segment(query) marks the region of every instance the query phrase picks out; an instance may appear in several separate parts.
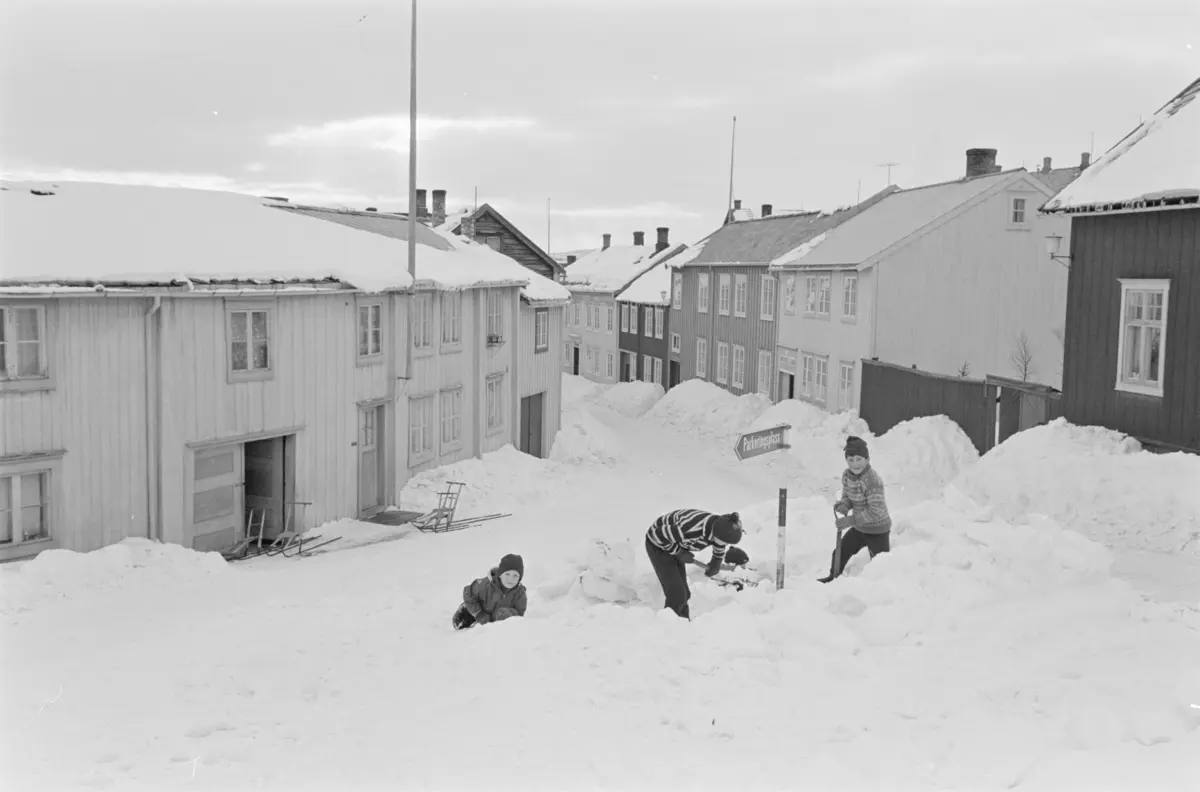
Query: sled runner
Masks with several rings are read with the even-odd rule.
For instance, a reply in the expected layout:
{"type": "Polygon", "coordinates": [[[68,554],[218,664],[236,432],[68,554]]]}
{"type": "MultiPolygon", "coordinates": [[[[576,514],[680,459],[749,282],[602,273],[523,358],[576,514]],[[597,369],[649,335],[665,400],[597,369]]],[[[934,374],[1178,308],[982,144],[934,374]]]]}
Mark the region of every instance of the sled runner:
{"type": "Polygon", "coordinates": [[[454,517],[460,495],[465,483],[456,481],[446,481],[447,490],[438,494],[438,505],[432,510],[412,520],[410,524],[423,532],[439,533],[457,530],[488,521],[507,517],[512,515],[497,513],[456,520],[454,517]]]}
{"type": "Polygon", "coordinates": [[[338,541],[341,537],[324,538],[320,535],[309,535],[303,527],[295,528],[296,523],[304,524],[304,508],[311,504],[307,502],[291,502],[286,504],[286,514],[284,522],[284,530],[268,545],[264,547],[263,533],[266,519],[266,509],[257,510],[259,520],[255,521],[256,509],[250,509],[247,516],[246,537],[240,541],[230,550],[223,553],[224,557],[230,561],[247,559],[262,555],[267,556],[281,556],[289,558],[299,556],[309,557],[317,550],[338,541]],[[300,518],[295,516],[299,506],[300,518]]]}

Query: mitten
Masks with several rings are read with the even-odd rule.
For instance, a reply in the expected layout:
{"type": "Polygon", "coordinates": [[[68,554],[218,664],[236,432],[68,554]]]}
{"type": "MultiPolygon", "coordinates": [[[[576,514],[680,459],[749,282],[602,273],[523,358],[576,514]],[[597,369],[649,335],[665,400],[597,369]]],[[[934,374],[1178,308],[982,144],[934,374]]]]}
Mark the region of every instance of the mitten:
{"type": "Polygon", "coordinates": [[[720,570],[721,562],[719,558],[715,558],[710,561],[705,570],[705,575],[709,577],[715,576],[720,570]]]}
{"type": "Polygon", "coordinates": [[[748,554],[739,547],[733,546],[728,548],[725,557],[725,562],[735,567],[744,566],[750,561],[748,554]]]}
{"type": "Polygon", "coordinates": [[[844,530],[855,526],[855,521],[853,517],[849,516],[844,516],[837,519],[836,523],[836,527],[844,530]]]}
{"type": "Polygon", "coordinates": [[[491,621],[491,617],[486,613],[481,611],[479,615],[476,618],[476,623],[481,624],[485,624],[491,621]]]}
{"type": "Polygon", "coordinates": [[[684,550],[677,554],[677,558],[681,561],[686,564],[691,564],[694,560],[694,555],[689,551],[684,550]]]}
{"type": "Polygon", "coordinates": [[[844,516],[848,514],[850,507],[844,503],[840,502],[834,505],[834,509],[835,513],[839,514],[844,516]]]}

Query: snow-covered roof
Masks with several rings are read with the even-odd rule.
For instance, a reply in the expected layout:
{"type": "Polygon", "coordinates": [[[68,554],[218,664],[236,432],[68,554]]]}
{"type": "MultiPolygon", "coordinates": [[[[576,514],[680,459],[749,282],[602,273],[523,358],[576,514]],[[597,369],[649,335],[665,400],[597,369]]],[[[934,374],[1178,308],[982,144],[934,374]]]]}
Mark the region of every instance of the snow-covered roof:
{"type": "Polygon", "coordinates": [[[1043,206],[1042,211],[1075,213],[1108,211],[1132,208],[1154,208],[1165,203],[1200,203],[1200,102],[1195,101],[1200,93],[1200,79],[1197,79],[1093,163],[1082,175],[1043,206]]]}
{"type": "Polygon", "coordinates": [[[557,303],[570,301],[571,292],[559,283],[531,270],[525,269],[530,280],[529,284],[521,288],[520,296],[530,303],[557,303]]]}
{"type": "Polygon", "coordinates": [[[618,294],[618,300],[631,303],[665,305],[670,301],[671,281],[672,277],[671,272],[677,256],[685,254],[687,246],[679,243],[654,256],[651,266],[618,294]]]}
{"type": "MultiPolygon", "coordinates": [[[[330,224],[321,224],[274,209],[271,200],[219,191],[77,182],[34,183],[0,181],[0,288],[60,284],[65,287],[104,284],[139,286],[180,284],[188,282],[240,282],[255,281],[298,284],[333,280],[371,293],[410,286],[404,252],[390,240],[330,224]]],[[[421,252],[444,258],[451,254],[423,247],[421,252]]]]}
{"type": "Polygon", "coordinates": [[[572,291],[603,292],[615,293],[620,291],[654,264],[655,251],[653,247],[642,245],[612,246],[597,250],[578,260],[567,268],[564,285],[572,291]]]}
{"type": "MultiPolygon", "coordinates": [[[[864,264],[942,216],[1004,182],[1028,177],[1025,171],[1020,169],[891,192],[863,211],[809,239],[772,261],[772,268],[855,267],[864,264]]],[[[1047,188],[1034,181],[1042,190],[1047,188]]]]}
{"type": "Polygon", "coordinates": [[[457,232],[459,225],[463,219],[470,216],[475,210],[465,209],[454,213],[447,215],[441,224],[434,226],[436,230],[453,233],[457,232]]]}

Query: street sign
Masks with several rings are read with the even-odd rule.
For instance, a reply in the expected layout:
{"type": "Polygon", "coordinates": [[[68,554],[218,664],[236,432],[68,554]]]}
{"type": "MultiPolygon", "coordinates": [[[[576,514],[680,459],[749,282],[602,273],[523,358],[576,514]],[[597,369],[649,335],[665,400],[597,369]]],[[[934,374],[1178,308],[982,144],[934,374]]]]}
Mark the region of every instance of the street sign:
{"type": "Polygon", "coordinates": [[[743,461],[778,450],[790,448],[786,441],[787,432],[791,427],[787,424],[777,426],[743,434],[738,438],[734,449],[739,461],[743,461]]]}

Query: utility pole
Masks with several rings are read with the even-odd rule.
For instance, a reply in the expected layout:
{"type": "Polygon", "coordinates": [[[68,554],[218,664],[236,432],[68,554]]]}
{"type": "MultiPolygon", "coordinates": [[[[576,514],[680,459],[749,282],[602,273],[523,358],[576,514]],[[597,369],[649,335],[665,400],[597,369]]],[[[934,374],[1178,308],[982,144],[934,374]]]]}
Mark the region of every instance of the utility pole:
{"type": "Polygon", "coordinates": [[[416,216],[418,209],[416,205],[417,119],[417,81],[416,74],[417,56],[416,52],[417,34],[417,0],[411,0],[412,19],[411,24],[410,63],[410,90],[409,169],[409,193],[407,227],[407,241],[408,271],[412,282],[409,288],[410,303],[405,312],[408,318],[408,336],[405,340],[406,356],[404,379],[409,380],[412,376],[412,330],[413,304],[416,298],[416,216]]]}
{"type": "Polygon", "coordinates": [[[550,199],[548,196],[547,201],[547,241],[546,252],[549,256],[551,248],[551,220],[550,199]]]}

